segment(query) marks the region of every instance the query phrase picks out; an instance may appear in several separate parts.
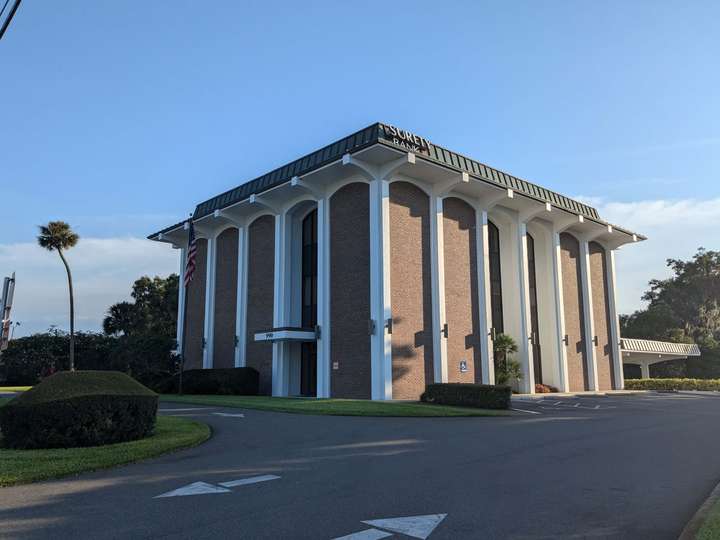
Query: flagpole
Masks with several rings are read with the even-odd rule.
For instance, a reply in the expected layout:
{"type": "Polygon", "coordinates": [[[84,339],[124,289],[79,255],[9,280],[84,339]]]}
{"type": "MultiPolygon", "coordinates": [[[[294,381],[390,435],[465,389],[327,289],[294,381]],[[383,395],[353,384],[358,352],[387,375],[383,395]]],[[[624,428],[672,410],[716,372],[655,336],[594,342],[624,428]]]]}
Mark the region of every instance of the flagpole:
{"type": "Polygon", "coordinates": [[[182,326],[182,331],[180,355],[180,368],[178,390],[178,394],[182,396],[183,371],[184,373],[185,353],[186,333],[187,326],[186,322],[187,318],[187,307],[188,303],[187,299],[188,287],[183,282],[183,287],[185,287],[185,299],[183,307],[182,326]]]}
{"type": "MultiPolygon", "coordinates": [[[[190,246],[188,245],[186,249],[183,265],[183,281],[182,286],[185,288],[184,295],[181,336],[180,351],[180,367],[178,389],[178,395],[182,395],[183,385],[183,378],[185,358],[186,346],[187,315],[188,297],[189,286],[190,282],[186,281],[187,265],[187,259],[190,246]]],[[[192,218],[192,212],[190,215],[190,221],[192,218]]]]}

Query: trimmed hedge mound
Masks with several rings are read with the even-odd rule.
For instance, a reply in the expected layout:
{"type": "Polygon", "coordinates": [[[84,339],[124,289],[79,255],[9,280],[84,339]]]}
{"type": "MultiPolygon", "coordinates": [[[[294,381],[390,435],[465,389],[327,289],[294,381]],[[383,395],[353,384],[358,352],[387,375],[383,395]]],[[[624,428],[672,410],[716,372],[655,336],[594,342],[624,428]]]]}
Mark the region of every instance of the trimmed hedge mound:
{"type": "Polygon", "coordinates": [[[664,390],[668,391],[681,390],[712,391],[720,391],[720,379],[696,379],[674,378],[666,379],[625,379],[625,390],[664,390]]]}
{"type": "MultiPolygon", "coordinates": [[[[241,367],[239,368],[197,369],[190,370],[183,372],[182,390],[184,394],[234,395],[257,395],[259,386],[259,372],[252,367],[241,367]]],[[[175,375],[163,389],[163,393],[178,393],[179,375],[175,375]]]]}
{"type": "Polygon", "coordinates": [[[506,409],[510,407],[511,390],[509,386],[475,384],[456,383],[439,383],[426,385],[426,390],[421,397],[421,401],[428,403],[493,409],[506,409]]]}
{"type": "Polygon", "coordinates": [[[78,371],[74,372],[60,372],[47,378],[28,391],[16,397],[0,409],[0,427],[5,447],[19,449],[87,447],[136,440],[151,434],[155,426],[158,401],[157,395],[124,373],[107,371],[78,371]]]}

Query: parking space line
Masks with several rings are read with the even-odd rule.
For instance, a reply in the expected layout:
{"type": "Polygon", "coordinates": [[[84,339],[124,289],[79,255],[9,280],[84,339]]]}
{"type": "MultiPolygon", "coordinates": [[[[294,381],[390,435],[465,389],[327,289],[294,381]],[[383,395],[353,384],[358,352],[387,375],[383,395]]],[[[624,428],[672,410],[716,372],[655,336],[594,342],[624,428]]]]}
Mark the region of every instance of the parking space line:
{"type": "Polygon", "coordinates": [[[535,411],[528,410],[516,408],[511,408],[511,410],[519,412],[522,412],[532,414],[542,414],[542,413],[535,411]]]}

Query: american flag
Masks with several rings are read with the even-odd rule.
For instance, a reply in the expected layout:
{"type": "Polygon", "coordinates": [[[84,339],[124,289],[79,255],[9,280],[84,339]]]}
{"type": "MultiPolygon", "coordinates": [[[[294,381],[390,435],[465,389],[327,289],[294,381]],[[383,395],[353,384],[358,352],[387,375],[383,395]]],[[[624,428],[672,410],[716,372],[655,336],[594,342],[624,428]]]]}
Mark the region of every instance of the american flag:
{"type": "Polygon", "coordinates": [[[197,252],[197,245],[194,228],[192,220],[188,220],[189,226],[189,233],[184,280],[184,286],[188,287],[193,278],[196,267],[195,261],[197,252]]]}

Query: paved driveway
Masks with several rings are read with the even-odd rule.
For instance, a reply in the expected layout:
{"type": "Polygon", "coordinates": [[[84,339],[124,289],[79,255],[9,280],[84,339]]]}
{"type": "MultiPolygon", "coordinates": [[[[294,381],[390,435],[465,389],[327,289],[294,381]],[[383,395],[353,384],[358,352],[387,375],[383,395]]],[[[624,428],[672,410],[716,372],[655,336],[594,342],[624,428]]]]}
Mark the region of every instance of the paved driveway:
{"type": "Polygon", "coordinates": [[[524,411],[505,418],[355,418],[294,415],[245,410],[163,404],[164,414],[186,415],[211,423],[215,437],[200,447],[128,467],[83,475],[74,479],[0,489],[0,538],[239,538],[328,540],[354,534],[351,539],[395,538],[466,539],[611,538],[674,539],[720,478],[720,397],[676,395],[549,398],[513,404],[524,411]],[[378,522],[373,520],[427,515],[421,519],[378,522]],[[177,490],[202,494],[156,497],[177,490]]]}

